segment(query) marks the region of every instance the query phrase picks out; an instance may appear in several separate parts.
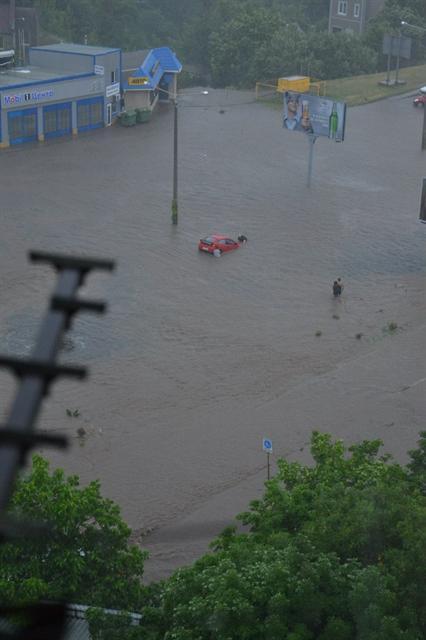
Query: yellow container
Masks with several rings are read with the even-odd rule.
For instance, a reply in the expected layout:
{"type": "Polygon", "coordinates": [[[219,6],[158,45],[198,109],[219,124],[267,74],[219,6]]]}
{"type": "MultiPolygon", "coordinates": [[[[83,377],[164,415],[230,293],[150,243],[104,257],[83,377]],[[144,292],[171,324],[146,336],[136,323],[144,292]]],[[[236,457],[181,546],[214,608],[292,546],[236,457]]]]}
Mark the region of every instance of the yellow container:
{"type": "Polygon", "coordinates": [[[291,76],[287,77],[283,77],[278,79],[277,90],[279,92],[292,91],[296,92],[305,93],[309,92],[310,86],[310,78],[305,76],[291,76]]]}

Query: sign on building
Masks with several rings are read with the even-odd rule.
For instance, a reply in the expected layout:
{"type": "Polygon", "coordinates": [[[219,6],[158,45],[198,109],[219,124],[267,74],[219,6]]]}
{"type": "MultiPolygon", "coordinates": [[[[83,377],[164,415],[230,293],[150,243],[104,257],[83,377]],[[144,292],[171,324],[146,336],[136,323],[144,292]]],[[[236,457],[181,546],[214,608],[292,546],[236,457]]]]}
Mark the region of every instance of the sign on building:
{"type": "Polygon", "coordinates": [[[32,90],[27,92],[8,94],[3,94],[2,100],[3,106],[7,107],[8,106],[22,105],[23,104],[43,101],[54,97],[54,89],[43,89],[41,90],[32,90]]]}
{"type": "Polygon", "coordinates": [[[128,81],[129,86],[141,86],[145,85],[149,82],[149,78],[145,77],[130,77],[129,76],[128,81]]]}
{"type": "Polygon", "coordinates": [[[300,131],[317,136],[327,137],[339,142],[344,141],[346,121],[346,103],[336,101],[329,98],[288,91],[284,93],[284,104],[283,127],[290,130],[300,131]]]}
{"type": "Polygon", "coordinates": [[[94,65],[94,72],[96,75],[103,76],[105,71],[104,66],[100,65],[94,65]]]}
{"type": "Polygon", "coordinates": [[[109,97],[120,94],[120,83],[118,82],[110,85],[106,87],[106,97],[109,97]]]}

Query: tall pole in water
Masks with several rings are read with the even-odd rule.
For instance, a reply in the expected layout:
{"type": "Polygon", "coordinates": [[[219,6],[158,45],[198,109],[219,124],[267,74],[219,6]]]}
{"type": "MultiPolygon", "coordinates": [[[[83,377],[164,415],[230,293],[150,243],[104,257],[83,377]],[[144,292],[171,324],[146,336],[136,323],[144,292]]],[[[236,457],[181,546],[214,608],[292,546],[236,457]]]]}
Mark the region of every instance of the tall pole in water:
{"type": "Polygon", "coordinates": [[[176,94],[173,101],[174,107],[174,123],[173,146],[173,196],[171,209],[172,213],[172,224],[177,225],[178,223],[178,168],[177,164],[178,160],[178,110],[177,99],[176,94]]]}
{"type": "Polygon", "coordinates": [[[317,136],[314,135],[316,134],[311,133],[309,135],[308,133],[309,141],[309,161],[308,168],[307,187],[310,187],[311,183],[312,172],[313,158],[314,143],[315,143],[317,136]]]}

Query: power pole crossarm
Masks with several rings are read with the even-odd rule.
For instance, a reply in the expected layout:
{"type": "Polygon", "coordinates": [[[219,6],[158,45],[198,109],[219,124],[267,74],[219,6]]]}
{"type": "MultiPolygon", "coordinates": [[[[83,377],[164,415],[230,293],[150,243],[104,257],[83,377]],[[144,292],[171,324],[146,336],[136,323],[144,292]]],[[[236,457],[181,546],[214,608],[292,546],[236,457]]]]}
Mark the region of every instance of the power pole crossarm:
{"type": "Polygon", "coordinates": [[[70,376],[82,379],[86,376],[86,369],[82,367],[59,365],[54,361],[59,350],[62,336],[70,327],[73,315],[80,310],[92,311],[100,313],[106,309],[103,302],[76,299],[76,292],[83,283],[86,276],[92,269],[104,269],[111,270],[115,267],[112,261],[60,255],[43,252],[30,252],[30,259],[34,262],[50,263],[58,272],[57,285],[38,336],[35,347],[29,359],[21,359],[10,357],[0,357],[0,367],[6,367],[13,372],[19,381],[18,389],[6,422],[0,429],[0,517],[6,509],[14,487],[14,482],[20,467],[24,464],[27,450],[42,441],[46,444],[64,445],[64,439],[44,436],[33,432],[33,426],[37,418],[44,396],[48,394],[52,382],[59,376],[70,376]]]}

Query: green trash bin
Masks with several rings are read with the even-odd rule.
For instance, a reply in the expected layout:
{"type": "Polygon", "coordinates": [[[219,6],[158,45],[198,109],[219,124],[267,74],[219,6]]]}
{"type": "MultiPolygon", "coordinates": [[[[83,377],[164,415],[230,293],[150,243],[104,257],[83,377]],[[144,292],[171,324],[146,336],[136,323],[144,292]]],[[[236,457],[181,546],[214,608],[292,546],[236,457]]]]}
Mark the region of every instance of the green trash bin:
{"type": "Polygon", "coordinates": [[[136,122],[139,123],[145,123],[150,121],[151,117],[151,110],[147,108],[139,108],[137,109],[136,110],[136,122]]]}
{"type": "Polygon", "coordinates": [[[136,112],[134,111],[126,111],[121,114],[120,118],[120,122],[122,126],[128,127],[133,126],[136,124],[136,112]]]}

